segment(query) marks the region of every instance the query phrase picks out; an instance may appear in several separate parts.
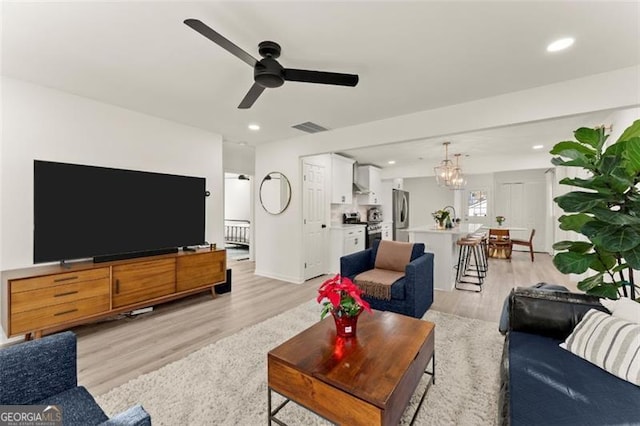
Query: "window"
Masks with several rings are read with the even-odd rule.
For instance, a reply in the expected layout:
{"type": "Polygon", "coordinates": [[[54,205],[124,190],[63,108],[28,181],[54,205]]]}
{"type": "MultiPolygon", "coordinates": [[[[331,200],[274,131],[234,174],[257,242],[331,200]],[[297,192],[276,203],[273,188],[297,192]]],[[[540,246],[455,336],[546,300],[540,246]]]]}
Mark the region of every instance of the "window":
{"type": "Polygon", "coordinates": [[[468,217],[487,217],[487,191],[479,190],[473,190],[468,192],[468,198],[467,202],[468,208],[468,217]]]}

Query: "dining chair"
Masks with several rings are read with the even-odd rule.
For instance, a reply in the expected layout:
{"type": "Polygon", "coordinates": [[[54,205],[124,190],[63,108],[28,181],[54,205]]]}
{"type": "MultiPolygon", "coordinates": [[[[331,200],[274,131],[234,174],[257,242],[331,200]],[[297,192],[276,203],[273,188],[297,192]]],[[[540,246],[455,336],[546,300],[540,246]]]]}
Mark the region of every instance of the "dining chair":
{"type": "Polygon", "coordinates": [[[535,233],[535,229],[532,229],[529,240],[527,242],[526,240],[512,239],[511,242],[512,245],[520,245],[529,247],[531,261],[534,262],[534,251],[532,243],[535,233]]]}
{"type": "Polygon", "coordinates": [[[510,259],[511,257],[511,252],[512,248],[509,230],[508,229],[492,228],[489,231],[489,237],[488,246],[489,256],[494,257],[510,259]]]}

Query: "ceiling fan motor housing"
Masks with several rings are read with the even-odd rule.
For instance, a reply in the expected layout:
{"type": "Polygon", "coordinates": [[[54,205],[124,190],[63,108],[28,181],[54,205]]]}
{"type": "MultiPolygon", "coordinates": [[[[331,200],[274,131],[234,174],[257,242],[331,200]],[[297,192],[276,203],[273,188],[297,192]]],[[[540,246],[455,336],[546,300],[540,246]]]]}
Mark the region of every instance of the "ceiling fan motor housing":
{"type": "Polygon", "coordinates": [[[255,82],[266,88],[274,88],[282,86],[284,83],[283,68],[273,57],[266,57],[257,63],[254,69],[254,78],[255,82]]]}

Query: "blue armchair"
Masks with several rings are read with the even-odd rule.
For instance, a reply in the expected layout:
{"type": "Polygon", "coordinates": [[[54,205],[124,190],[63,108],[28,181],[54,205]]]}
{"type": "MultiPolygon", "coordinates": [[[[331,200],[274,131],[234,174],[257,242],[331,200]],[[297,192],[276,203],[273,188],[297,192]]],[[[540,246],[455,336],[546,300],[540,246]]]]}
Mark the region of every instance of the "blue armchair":
{"type": "Polygon", "coordinates": [[[77,346],[75,333],[64,332],[0,349],[0,405],[59,405],[62,409],[62,425],[151,426],[150,415],[139,404],[109,419],[88,391],[82,386],[77,386],[77,346]]]}
{"type": "MultiPolygon", "coordinates": [[[[434,258],[433,254],[424,252],[425,246],[421,243],[415,243],[412,249],[410,260],[405,269],[405,276],[394,282],[391,286],[391,300],[384,300],[363,295],[365,300],[375,309],[394,312],[421,319],[433,302],[433,266],[434,258]]],[[[374,269],[375,262],[381,240],[375,240],[371,248],[341,257],[340,262],[341,276],[354,280],[357,275],[363,272],[374,269]]]]}

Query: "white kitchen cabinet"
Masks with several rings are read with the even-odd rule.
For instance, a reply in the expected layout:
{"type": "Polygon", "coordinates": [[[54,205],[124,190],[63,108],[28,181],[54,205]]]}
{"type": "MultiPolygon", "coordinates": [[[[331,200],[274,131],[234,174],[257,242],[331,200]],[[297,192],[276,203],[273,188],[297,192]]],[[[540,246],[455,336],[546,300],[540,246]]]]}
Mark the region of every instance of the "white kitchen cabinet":
{"type": "Polygon", "coordinates": [[[353,168],[354,160],[334,154],[331,154],[331,164],[332,168],[331,173],[331,185],[332,189],[331,194],[331,204],[352,204],[353,200],[353,168]]]}
{"type": "Polygon", "coordinates": [[[369,194],[358,194],[358,200],[359,204],[366,205],[380,205],[382,201],[382,193],[381,170],[380,168],[368,165],[366,166],[359,166],[357,170],[357,183],[369,190],[369,194]]]}
{"type": "Polygon", "coordinates": [[[365,246],[365,225],[336,225],[331,227],[331,236],[330,273],[336,274],[340,272],[340,257],[349,254],[364,250],[365,246]]]}
{"type": "Polygon", "coordinates": [[[384,240],[393,240],[393,223],[391,222],[383,222],[381,225],[381,239],[384,240]]]}

